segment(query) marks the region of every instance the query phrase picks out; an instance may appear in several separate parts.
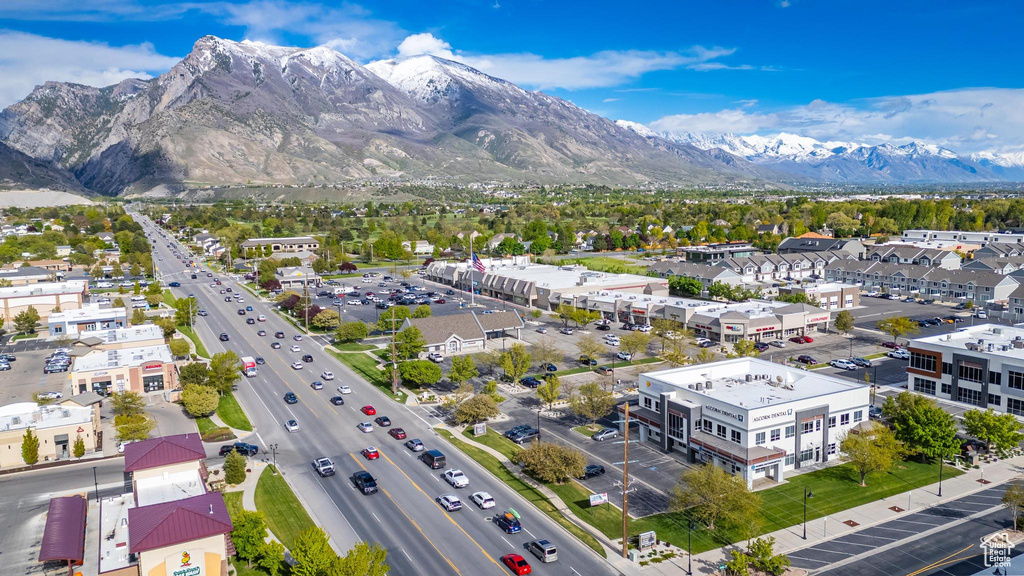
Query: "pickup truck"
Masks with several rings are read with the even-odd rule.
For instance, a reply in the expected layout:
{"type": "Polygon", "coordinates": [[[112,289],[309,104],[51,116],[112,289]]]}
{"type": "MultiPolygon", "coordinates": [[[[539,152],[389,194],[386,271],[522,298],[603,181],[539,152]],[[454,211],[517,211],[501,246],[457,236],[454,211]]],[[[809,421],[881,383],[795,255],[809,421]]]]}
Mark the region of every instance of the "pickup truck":
{"type": "Polygon", "coordinates": [[[313,461],[313,466],[321,477],[333,476],[335,473],[335,466],[331,459],[323,457],[313,461]]]}

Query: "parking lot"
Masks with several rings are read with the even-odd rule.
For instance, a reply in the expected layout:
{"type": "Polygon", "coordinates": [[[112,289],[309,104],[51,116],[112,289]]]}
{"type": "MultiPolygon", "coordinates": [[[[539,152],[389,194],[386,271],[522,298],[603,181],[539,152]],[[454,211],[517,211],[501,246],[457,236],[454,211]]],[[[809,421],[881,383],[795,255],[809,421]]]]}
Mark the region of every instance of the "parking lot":
{"type": "Polygon", "coordinates": [[[67,373],[43,374],[44,360],[57,345],[48,343],[40,339],[34,341],[3,346],[1,352],[16,354],[16,361],[10,362],[11,370],[0,372],[0,394],[4,399],[4,403],[31,402],[34,393],[51,392],[60,392],[66,397],[70,395],[71,389],[67,373]]]}

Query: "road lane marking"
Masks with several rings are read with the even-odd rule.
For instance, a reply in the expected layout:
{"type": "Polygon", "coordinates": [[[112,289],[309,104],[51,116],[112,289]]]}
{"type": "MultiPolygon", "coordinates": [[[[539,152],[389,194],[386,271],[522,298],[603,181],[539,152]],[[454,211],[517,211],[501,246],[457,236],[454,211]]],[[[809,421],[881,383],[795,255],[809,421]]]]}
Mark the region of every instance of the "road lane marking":
{"type": "Polygon", "coordinates": [[[371,512],[371,515],[379,522],[377,523],[382,523],[379,517],[377,517],[375,513],[371,512]]]}
{"type": "MultiPolygon", "coordinates": [[[[497,566],[502,567],[474,538],[465,531],[459,523],[455,521],[447,511],[442,510],[443,515],[468,538],[472,542],[476,545],[482,554],[497,566]]],[[[379,452],[382,456],[404,476],[424,497],[433,502],[434,500],[414,481],[409,476],[406,472],[399,467],[383,452],[379,452]]]]}
{"type": "Polygon", "coordinates": [[[581,574],[572,567],[570,565],[570,570],[575,574],[578,576],[582,576],[581,574]]]}
{"type": "Polygon", "coordinates": [[[510,547],[514,548],[514,545],[510,542],[503,536],[501,536],[502,540],[506,542],[509,546],[510,547]]]}
{"type": "Polygon", "coordinates": [[[411,562],[413,561],[411,557],[409,555],[405,550],[403,547],[402,549],[400,549],[402,552],[410,561],[411,562]]]}
{"type": "MultiPolygon", "coordinates": [[[[337,504],[327,491],[322,482],[322,478],[318,478],[316,483],[321,489],[327,497],[328,499],[336,509],[356,538],[356,542],[359,542],[363,541],[340,509],[337,504]]],[[[351,482],[345,484],[351,488],[352,488],[351,482]]]]}
{"type": "MultiPolygon", "coordinates": [[[[395,500],[386,489],[378,485],[379,490],[388,498],[410,523],[448,564],[459,576],[461,576],[461,573],[451,560],[441,552],[438,548],[422,529],[405,511],[395,500]]],[[[357,458],[353,452],[348,454],[363,471],[367,471],[366,467],[357,458]]]]}
{"type": "Polygon", "coordinates": [[[524,528],[524,532],[525,530],[531,537],[536,539],[536,536],[534,535],[528,530],[524,528]]]}
{"type": "MultiPolygon", "coordinates": [[[[974,543],[968,546],[916,571],[910,573],[906,576],[915,576],[949,562],[946,561],[968,550],[974,546],[974,543]]],[[[961,559],[954,559],[954,561],[958,561],[961,559]]]]}

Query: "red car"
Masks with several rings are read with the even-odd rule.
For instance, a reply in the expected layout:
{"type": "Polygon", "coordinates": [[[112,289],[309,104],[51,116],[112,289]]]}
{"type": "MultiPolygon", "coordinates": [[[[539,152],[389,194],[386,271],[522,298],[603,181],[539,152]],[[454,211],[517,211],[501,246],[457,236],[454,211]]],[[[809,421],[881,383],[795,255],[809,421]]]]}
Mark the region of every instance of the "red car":
{"type": "Polygon", "coordinates": [[[405,431],[401,428],[391,428],[388,433],[396,439],[401,440],[406,439],[407,435],[405,431]]]}
{"type": "Polygon", "coordinates": [[[515,574],[519,576],[533,573],[532,572],[531,567],[521,555],[515,554],[507,554],[501,558],[502,562],[515,574]]]}
{"type": "Polygon", "coordinates": [[[379,459],[380,455],[377,449],[371,446],[366,448],[361,451],[362,455],[368,460],[374,460],[379,459]]]}
{"type": "Polygon", "coordinates": [[[812,338],[805,336],[797,336],[790,338],[790,341],[799,344],[809,343],[814,342],[812,338]]]}
{"type": "Polygon", "coordinates": [[[882,347],[892,349],[896,349],[900,347],[895,341],[890,341],[886,342],[882,342],[881,345],[882,347]]]}
{"type": "Polygon", "coordinates": [[[434,303],[438,304],[442,304],[446,303],[446,300],[443,298],[438,298],[434,300],[434,303]]]}
{"type": "Polygon", "coordinates": [[[374,415],[377,413],[376,412],[375,408],[371,405],[366,405],[361,408],[361,411],[366,415],[374,415]]]}

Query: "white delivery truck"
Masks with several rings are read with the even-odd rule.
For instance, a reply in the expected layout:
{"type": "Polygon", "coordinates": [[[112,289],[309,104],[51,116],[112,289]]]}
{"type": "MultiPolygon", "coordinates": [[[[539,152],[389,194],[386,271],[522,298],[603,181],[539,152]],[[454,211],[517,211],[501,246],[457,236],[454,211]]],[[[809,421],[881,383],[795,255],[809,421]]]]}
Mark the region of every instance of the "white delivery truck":
{"type": "Polygon", "coordinates": [[[242,357],[241,360],[241,370],[243,374],[247,377],[252,377],[256,376],[257,372],[256,364],[255,360],[251,357],[242,357]]]}

